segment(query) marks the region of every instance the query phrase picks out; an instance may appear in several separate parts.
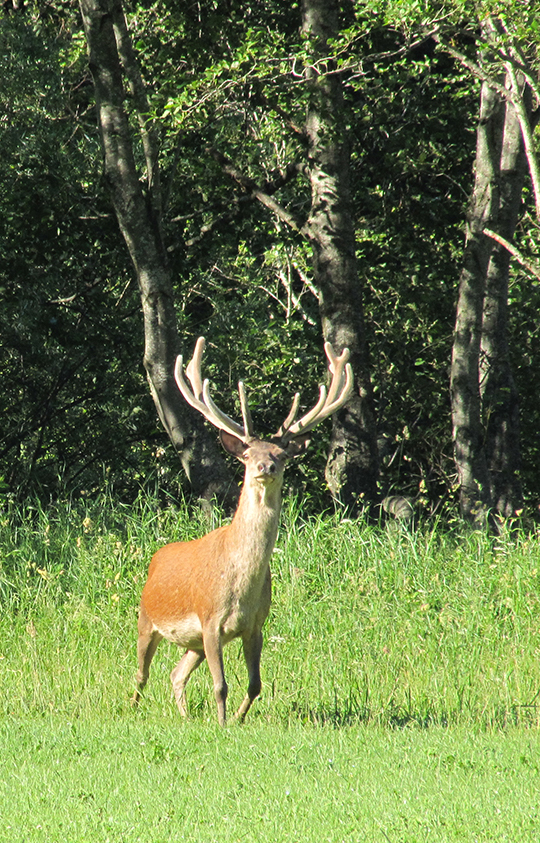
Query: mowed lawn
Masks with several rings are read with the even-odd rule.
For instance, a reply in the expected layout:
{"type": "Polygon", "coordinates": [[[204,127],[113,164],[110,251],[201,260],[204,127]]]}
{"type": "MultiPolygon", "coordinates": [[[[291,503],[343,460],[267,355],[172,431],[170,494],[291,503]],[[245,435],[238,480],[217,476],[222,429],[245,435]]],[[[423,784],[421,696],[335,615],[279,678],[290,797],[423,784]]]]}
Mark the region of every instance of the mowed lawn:
{"type": "Polygon", "coordinates": [[[6,718],[0,727],[0,841],[29,841],[145,841],[152,843],[179,840],[224,843],[244,840],[285,842],[296,841],[538,841],[540,829],[540,746],[537,733],[517,730],[482,733],[460,728],[386,729],[371,726],[335,728],[297,725],[281,729],[258,721],[222,730],[207,722],[183,724],[151,718],[126,717],[107,722],[67,722],[51,716],[38,720],[6,718]]]}
{"type": "MultiPolygon", "coordinates": [[[[289,508],[273,559],[274,597],[263,649],[263,692],[242,728],[233,722],[219,730],[207,667],[203,665],[188,685],[189,722],[182,722],[173,702],[168,675],[178,656],[174,648],[164,643],[156,655],[146,695],[138,712],[129,708],[135,665],[137,603],[151,552],[163,542],[196,536],[210,527],[202,516],[142,499],[135,507],[99,506],[84,510],[32,510],[0,516],[0,841],[109,841],[113,843],[173,841],[352,841],[536,841],[540,839],[540,543],[535,530],[489,539],[479,535],[439,528],[408,532],[327,517],[304,519],[289,508]]],[[[232,712],[245,692],[246,676],[237,643],[225,651],[232,712]]]]}

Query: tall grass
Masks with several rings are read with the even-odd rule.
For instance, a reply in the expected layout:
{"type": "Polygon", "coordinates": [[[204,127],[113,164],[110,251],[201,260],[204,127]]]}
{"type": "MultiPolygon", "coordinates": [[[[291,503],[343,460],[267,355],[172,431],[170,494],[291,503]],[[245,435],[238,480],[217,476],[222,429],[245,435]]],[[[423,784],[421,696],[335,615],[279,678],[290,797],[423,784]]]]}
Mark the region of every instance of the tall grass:
{"type": "MultiPolygon", "coordinates": [[[[535,532],[503,535],[494,540],[477,533],[425,528],[412,532],[373,526],[332,516],[305,519],[292,505],[284,511],[282,528],[273,559],[273,605],[265,630],[263,657],[263,694],[248,716],[272,724],[460,724],[479,728],[510,725],[538,726],[540,715],[540,570],[539,539],[535,532]]],[[[163,506],[144,496],[129,508],[108,499],[84,505],[41,508],[38,504],[0,514],[0,715],[59,713],[70,717],[109,718],[127,714],[135,669],[136,619],[139,597],[152,551],[167,541],[190,539],[217,525],[218,520],[184,507],[163,506]]],[[[155,658],[141,713],[128,716],[178,718],[167,677],[179,652],[163,642],[155,658]]],[[[191,717],[215,719],[213,696],[206,666],[202,666],[187,686],[191,717]]],[[[232,711],[245,692],[246,675],[237,643],[225,650],[232,711]]]]}

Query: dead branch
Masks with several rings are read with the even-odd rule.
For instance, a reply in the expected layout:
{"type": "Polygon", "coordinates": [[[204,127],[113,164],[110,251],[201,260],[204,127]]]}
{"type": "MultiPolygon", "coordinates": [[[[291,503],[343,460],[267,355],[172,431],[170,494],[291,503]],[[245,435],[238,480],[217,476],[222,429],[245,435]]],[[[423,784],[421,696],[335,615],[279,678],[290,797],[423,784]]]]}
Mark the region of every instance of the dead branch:
{"type": "Polygon", "coordinates": [[[533,275],[540,280],[540,266],[531,262],[518,248],[503,237],[490,229],[484,228],[484,234],[503,246],[517,261],[533,275]]]}

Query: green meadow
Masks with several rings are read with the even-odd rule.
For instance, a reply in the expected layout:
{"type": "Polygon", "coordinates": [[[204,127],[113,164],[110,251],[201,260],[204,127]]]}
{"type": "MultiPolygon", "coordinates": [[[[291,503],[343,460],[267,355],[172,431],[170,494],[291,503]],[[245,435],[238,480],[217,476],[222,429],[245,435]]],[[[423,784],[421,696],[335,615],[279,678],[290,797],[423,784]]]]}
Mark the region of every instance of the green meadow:
{"type": "MultiPolygon", "coordinates": [[[[536,531],[503,534],[495,539],[460,528],[421,526],[412,531],[345,520],[333,515],[305,518],[292,506],[287,507],[273,559],[273,605],[266,627],[262,664],[263,690],[242,728],[233,722],[220,731],[207,667],[202,665],[188,684],[189,722],[182,722],[173,700],[168,674],[179,657],[174,647],[161,643],[140,710],[129,706],[135,668],[137,603],[152,552],[164,542],[195,537],[217,525],[219,518],[143,498],[128,508],[106,499],[91,504],[44,509],[36,505],[0,513],[0,841],[91,841],[117,843],[172,841],[353,841],[537,841],[540,837],[540,544],[536,531]]],[[[238,642],[225,650],[231,713],[244,695],[247,680],[238,642]]]]}

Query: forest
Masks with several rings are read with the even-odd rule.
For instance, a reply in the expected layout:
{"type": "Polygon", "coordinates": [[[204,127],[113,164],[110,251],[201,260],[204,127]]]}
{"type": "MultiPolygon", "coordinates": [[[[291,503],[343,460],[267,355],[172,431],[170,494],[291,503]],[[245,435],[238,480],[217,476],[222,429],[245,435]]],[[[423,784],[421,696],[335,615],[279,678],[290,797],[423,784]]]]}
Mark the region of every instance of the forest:
{"type": "Polygon", "coordinates": [[[290,490],[310,509],[378,512],[382,501],[408,499],[420,517],[463,518],[476,526],[538,514],[540,459],[536,418],[540,413],[540,261],[539,61],[540,23],[531,2],[304,0],[141,0],[4,0],[0,16],[0,506],[27,500],[92,499],[106,490],[126,504],[146,488],[157,495],[235,501],[239,479],[207,425],[184,402],[173,381],[175,355],[189,359],[199,335],[206,338],[205,368],[218,402],[232,417],[240,417],[236,382],[244,379],[257,433],[268,437],[280,426],[296,391],[310,407],[325,376],[324,341],[350,349],[356,387],[346,407],[316,433],[309,455],[286,475],[290,490]]]}

